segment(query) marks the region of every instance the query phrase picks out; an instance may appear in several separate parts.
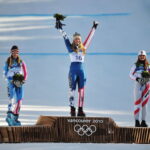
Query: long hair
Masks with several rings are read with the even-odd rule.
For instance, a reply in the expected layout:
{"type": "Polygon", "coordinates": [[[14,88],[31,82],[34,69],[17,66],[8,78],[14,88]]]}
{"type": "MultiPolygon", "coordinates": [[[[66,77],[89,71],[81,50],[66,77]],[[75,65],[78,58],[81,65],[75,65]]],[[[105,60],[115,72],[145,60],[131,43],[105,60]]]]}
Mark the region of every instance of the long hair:
{"type": "Polygon", "coordinates": [[[145,60],[143,61],[140,60],[139,57],[138,58],[135,64],[137,65],[135,66],[140,66],[138,65],[143,64],[144,66],[144,68],[146,71],[149,65],[149,63],[147,59],[145,57],[145,60]]]}
{"type": "MultiPolygon", "coordinates": [[[[12,53],[10,57],[8,57],[7,61],[8,67],[11,67],[13,63],[14,57],[13,59],[12,53]]],[[[20,67],[22,61],[19,56],[16,58],[16,60],[17,62],[20,67]]],[[[13,45],[11,49],[11,51],[15,49],[19,50],[18,49],[18,46],[14,45],[13,45]]]]}
{"type": "MultiPolygon", "coordinates": [[[[14,58],[13,58],[11,54],[10,58],[9,56],[7,60],[8,67],[11,67],[13,63],[14,58]]],[[[17,62],[20,67],[22,61],[19,56],[16,58],[16,60],[17,62]]]]}

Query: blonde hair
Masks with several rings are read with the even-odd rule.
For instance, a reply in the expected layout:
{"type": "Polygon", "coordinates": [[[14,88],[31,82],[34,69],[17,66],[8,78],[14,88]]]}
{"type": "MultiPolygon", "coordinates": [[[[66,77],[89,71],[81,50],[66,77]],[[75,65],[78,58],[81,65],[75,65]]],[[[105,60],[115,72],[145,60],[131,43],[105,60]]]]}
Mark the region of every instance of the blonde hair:
{"type": "Polygon", "coordinates": [[[81,41],[82,41],[81,36],[79,33],[75,32],[73,35],[73,42],[71,46],[72,50],[76,52],[77,53],[80,51],[78,50],[82,50],[83,54],[87,53],[86,52],[86,50],[82,42],[81,41]],[[80,42],[77,46],[74,42],[74,40],[78,38],[79,39],[80,39],[80,42]]]}
{"type": "Polygon", "coordinates": [[[82,50],[83,54],[86,54],[86,50],[83,44],[82,45],[82,41],[77,47],[74,43],[74,41],[71,46],[72,50],[77,53],[80,51],[78,50],[82,50]]]}

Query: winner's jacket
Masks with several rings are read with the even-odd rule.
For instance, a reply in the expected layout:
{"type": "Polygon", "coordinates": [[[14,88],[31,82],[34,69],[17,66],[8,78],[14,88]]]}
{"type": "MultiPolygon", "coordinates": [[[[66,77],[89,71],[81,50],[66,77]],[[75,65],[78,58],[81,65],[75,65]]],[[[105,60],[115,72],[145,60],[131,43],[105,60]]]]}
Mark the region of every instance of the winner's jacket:
{"type": "MultiPolygon", "coordinates": [[[[71,62],[84,62],[85,52],[84,54],[82,50],[78,52],[76,52],[72,50],[70,41],[66,33],[61,29],[59,31],[61,32],[65,41],[66,46],[69,53],[71,62]]],[[[89,34],[86,39],[83,43],[84,48],[87,49],[95,32],[96,29],[94,28],[92,28],[89,34]]]]}
{"type": "Polygon", "coordinates": [[[83,107],[84,99],[84,89],[86,82],[86,76],[84,66],[84,60],[86,52],[87,47],[88,48],[94,34],[96,30],[93,26],[90,31],[90,32],[85,40],[80,46],[77,50],[77,51],[73,49],[73,43],[72,45],[67,35],[63,30],[64,29],[59,29],[60,33],[61,32],[65,42],[65,44],[67,48],[70,58],[71,61],[69,73],[68,77],[69,81],[69,96],[70,106],[74,107],[75,105],[75,92],[77,84],[78,86],[78,94],[79,92],[78,101],[78,108],[82,108],[83,107]]]}
{"type": "Polygon", "coordinates": [[[14,74],[18,73],[23,75],[24,76],[24,80],[28,79],[27,78],[27,70],[26,65],[24,61],[21,61],[19,65],[15,59],[13,59],[13,62],[11,66],[9,66],[7,62],[5,63],[4,70],[4,75],[8,80],[12,80],[12,79],[14,75],[14,74]]]}
{"type": "Polygon", "coordinates": [[[150,97],[150,92],[149,94],[150,88],[150,83],[148,82],[147,82],[143,85],[136,81],[137,78],[142,78],[141,74],[142,74],[143,71],[150,71],[150,66],[148,65],[146,69],[144,66],[144,64],[140,64],[138,65],[134,64],[131,68],[129,75],[131,79],[135,81],[134,92],[134,114],[135,120],[139,120],[140,114],[141,111],[141,116],[142,120],[146,120],[146,112],[147,114],[146,106],[148,102],[150,97]]]}
{"type": "Polygon", "coordinates": [[[13,80],[13,76],[17,73],[18,74],[20,74],[24,76],[24,80],[28,79],[27,78],[27,71],[26,64],[19,58],[11,58],[11,56],[10,56],[5,63],[4,70],[4,75],[8,82],[7,90],[9,99],[8,108],[7,114],[6,121],[7,122],[9,126],[20,126],[22,122],[18,121],[20,111],[23,98],[23,92],[24,94],[23,86],[19,86],[19,87],[15,85],[12,81],[13,80]]]}
{"type": "Polygon", "coordinates": [[[135,63],[131,68],[129,75],[132,80],[136,80],[137,76],[138,78],[142,78],[141,73],[144,71],[149,71],[150,73],[150,66],[149,64],[146,70],[145,69],[143,64],[142,64],[138,66],[137,67],[135,63]]]}

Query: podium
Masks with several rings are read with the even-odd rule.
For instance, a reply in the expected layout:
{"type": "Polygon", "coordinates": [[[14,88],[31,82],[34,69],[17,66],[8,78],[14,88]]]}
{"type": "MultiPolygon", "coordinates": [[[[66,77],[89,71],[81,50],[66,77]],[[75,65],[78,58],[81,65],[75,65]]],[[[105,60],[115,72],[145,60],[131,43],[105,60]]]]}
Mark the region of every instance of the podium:
{"type": "Polygon", "coordinates": [[[111,118],[99,117],[74,117],[44,116],[40,116],[37,121],[35,125],[29,126],[16,126],[8,127],[4,126],[0,127],[0,143],[17,143],[38,142],[55,142],[76,143],[133,143],[146,144],[150,144],[150,128],[143,128],[137,127],[139,128],[131,127],[121,127],[117,126],[115,122],[111,118]]]}

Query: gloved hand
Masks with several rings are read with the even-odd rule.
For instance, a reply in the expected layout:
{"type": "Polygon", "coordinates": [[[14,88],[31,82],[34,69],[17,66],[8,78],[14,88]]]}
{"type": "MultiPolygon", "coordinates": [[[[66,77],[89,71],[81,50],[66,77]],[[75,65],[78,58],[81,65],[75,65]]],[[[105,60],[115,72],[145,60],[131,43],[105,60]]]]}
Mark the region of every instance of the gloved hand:
{"type": "Polygon", "coordinates": [[[136,80],[137,82],[143,86],[145,84],[150,80],[147,78],[141,78],[137,77],[136,80]]]}
{"type": "Polygon", "coordinates": [[[55,28],[58,29],[62,29],[62,25],[63,26],[66,24],[62,24],[61,20],[62,21],[67,17],[61,14],[57,13],[56,14],[55,13],[53,17],[57,20],[56,21],[55,28]]]}
{"type": "Polygon", "coordinates": [[[99,23],[100,22],[94,21],[93,22],[93,27],[91,27],[96,29],[99,23]]]}
{"type": "Polygon", "coordinates": [[[62,25],[63,25],[60,20],[56,20],[56,23],[55,28],[58,29],[62,29],[62,25]]]}
{"type": "Polygon", "coordinates": [[[137,77],[136,80],[138,82],[140,82],[141,78],[137,77]]]}

